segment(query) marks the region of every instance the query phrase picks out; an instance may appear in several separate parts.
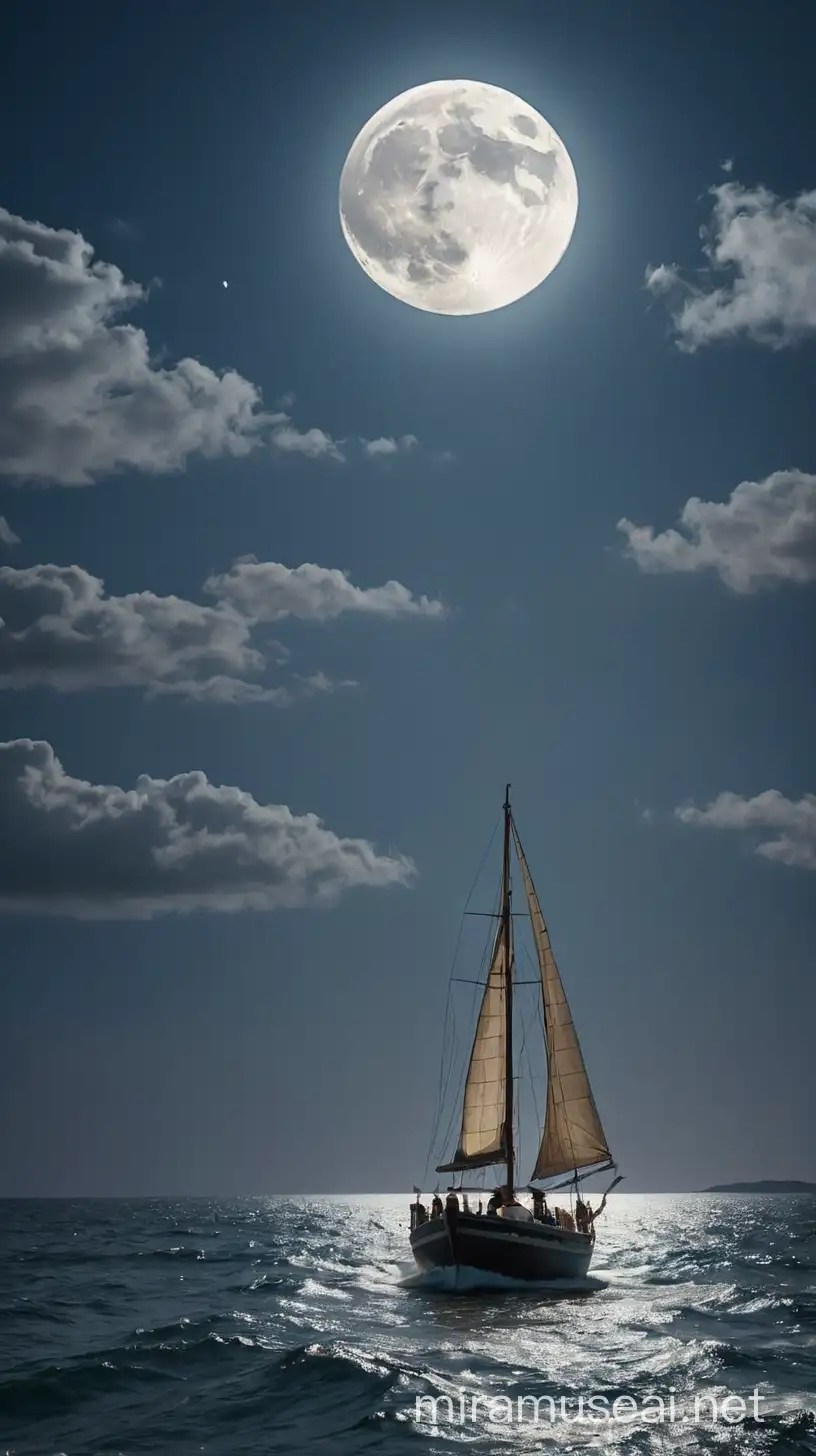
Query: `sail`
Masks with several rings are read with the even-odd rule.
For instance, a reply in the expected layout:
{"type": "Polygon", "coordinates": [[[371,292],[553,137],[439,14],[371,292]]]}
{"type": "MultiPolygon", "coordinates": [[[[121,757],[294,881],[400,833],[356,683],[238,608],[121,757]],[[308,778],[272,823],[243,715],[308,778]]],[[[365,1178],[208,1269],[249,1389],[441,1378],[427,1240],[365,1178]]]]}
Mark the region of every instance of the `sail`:
{"type": "Polygon", "coordinates": [[[461,1128],[458,1146],[451,1162],[438,1166],[437,1172],[459,1171],[506,1161],[504,1130],[506,1110],[506,1064],[505,941],[503,927],[499,926],[485,988],[466,1080],[461,1128]]]}
{"type": "Polygon", "coordinates": [[[547,1103],[542,1140],[532,1178],[537,1180],[612,1161],[606,1139],[593,1097],[572,1017],[551,945],[548,931],[515,824],[513,834],[528,903],[540,970],[544,1008],[548,1069],[547,1103]]]}

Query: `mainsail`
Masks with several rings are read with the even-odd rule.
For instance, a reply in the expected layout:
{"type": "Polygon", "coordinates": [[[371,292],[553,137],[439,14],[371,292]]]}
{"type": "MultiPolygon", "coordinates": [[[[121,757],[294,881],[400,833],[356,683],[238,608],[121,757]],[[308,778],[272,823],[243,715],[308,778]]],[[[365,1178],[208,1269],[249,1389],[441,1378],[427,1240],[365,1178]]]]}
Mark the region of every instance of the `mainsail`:
{"type": "Polygon", "coordinates": [[[437,1172],[453,1172],[505,1162],[507,1153],[505,1145],[506,1087],[506,936],[499,926],[484,993],[466,1080],[461,1128],[458,1146],[451,1162],[438,1166],[437,1172]]]}
{"type": "Polygon", "coordinates": [[[548,931],[516,827],[513,822],[513,834],[527,899],[540,970],[544,1010],[548,1071],[547,1105],[542,1140],[532,1178],[538,1180],[612,1161],[604,1132],[595,1104],[572,1017],[551,945],[548,931]]]}

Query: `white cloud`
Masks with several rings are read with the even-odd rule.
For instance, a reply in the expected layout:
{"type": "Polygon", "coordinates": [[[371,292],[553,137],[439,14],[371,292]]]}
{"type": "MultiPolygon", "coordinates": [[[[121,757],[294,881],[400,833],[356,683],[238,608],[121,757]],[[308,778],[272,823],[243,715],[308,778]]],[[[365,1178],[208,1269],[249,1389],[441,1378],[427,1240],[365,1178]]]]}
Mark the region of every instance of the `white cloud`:
{"type": "Polygon", "coordinates": [[[292,616],[322,621],[346,611],[374,612],[385,617],[442,615],[442,604],[415,597],[398,581],[367,590],[355,587],[342,572],[307,564],[293,569],[278,563],[243,560],[222,576],[211,577],[204,590],[218,598],[215,605],[204,605],[174,596],[163,597],[144,591],[118,597],[106,595],[103,581],[78,566],[37,565],[25,568],[0,567],[0,689],[25,690],[42,686],[61,692],[123,687],[141,688],[151,696],[178,696],[197,703],[241,704],[255,702],[285,707],[297,699],[356,685],[350,681],[335,682],[319,671],[270,686],[258,680],[272,665],[280,667],[289,657],[280,643],[264,641],[261,649],[250,640],[259,625],[292,616]]]}
{"type": "Polygon", "coordinates": [[[760,839],[754,852],[789,866],[816,870],[816,796],[808,794],[797,801],[789,800],[777,790],[769,790],[749,799],[724,791],[703,810],[690,804],[676,809],[675,814],[684,824],[759,833],[760,839]],[[760,837],[769,831],[771,838],[760,837]]]}
{"type": "Polygon", "coordinates": [[[291,616],[307,620],[323,621],[347,612],[372,614],[390,618],[406,616],[442,617],[445,612],[442,602],[423,596],[417,597],[399,581],[390,581],[379,587],[363,588],[354,585],[345,572],[307,562],[293,569],[277,562],[260,562],[250,557],[236,561],[228,573],[211,576],[205,584],[205,591],[231,604],[257,621],[272,622],[291,616]]]}
{"type": "Polygon", "coordinates": [[[69,777],[48,743],[22,739],[0,744],[0,910],[99,919],[145,919],[166,913],[223,912],[334,905],[345,892],[359,887],[378,888],[409,884],[415,871],[411,861],[398,854],[380,855],[368,840],[338,837],[313,814],[296,815],[285,805],[262,804],[240,788],[213,785],[200,770],[182,774],[167,780],[141,775],[130,790],[69,777]]]}
{"type": "Polygon", "coordinates": [[[360,684],[354,679],[337,680],[331,679],[323,672],[319,670],[307,676],[297,675],[298,681],[301,685],[303,691],[306,696],[326,695],[346,689],[357,688],[360,684]]]}
{"type": "Polygon", "coordinates": [[[158,474],[183,469],[190,456],[242,456],[267,444],[281,452],[342,460],[339,445],[320,429],[297,430],[286,413],[266,413],[258,388],[232,369],[217,372],[192,357],[163,368],[152,356],[145,331],[121,320],[125,314],[147,298],[147,289],[126,280],[117,266],[94,258],[92,246],[78,233],[24,220],[0,207],[0,474],[16,479],[73,486],[87,485],[104,475],[124,468],[158,474]]]}
{"type": "Polygon", "coordinates": [[[0,515],[0,542],[7,546],[14,546],[20,544],[20,538],[13,530],[4,516],[0,515]]]}
{"type": "Polygon", "coordinates": [[[712,502],[693,497],[686,502],[679,518],[680,530],[670,529],[656,534],[652,526],[637,526],[625,518],[618,522],[618,528],[627,538],[627,552],[645,572],[693,572],[712,569],[735,592],[746,593],[781,582],[804,583],[816,580],[816,476],[798,470],[776,471],[761,482],[745,481],[736,487],[727,502],[712,502]]]}
{"type": "Polygon", "coordinates": [[[145,299],[145,289],[126,280],[117,266],[93,259],[93,249],[79,233],[26,221],[0,208],[0,474],[67,485],[88,485],[98,476],[124,467],[160,473],[180,469],[193,452],[207,456],[244,455],[259,443],[265,420],[258,389],[233,370],[218,373],[189,357],[168,368],[152,361],[145,331],[119,321],[123,313],[145,299]]]}
{"type": "Polygon", "coordinates": [[[658,295],[667,293],[677,287],[681,280],[679,268],[674,264],[661,264],[647,269],[647,286],[653,294],[658,295]]]}
{"type": "Polygon", "coordinates": [[[162,597],[148,591],[118,597],[106,595],[103,581],[78,566],[43,564],[24,568],[0,567],[0,687],[21,690],[44,686],[63,692],[127,686],[197,698],[235,702],[268,697],[268,691],[256,683],[244,681],[244,676],[256,677],[266,668],[266,658],[249,644],[251,622],[224,602],[207,607],[175,596],[162,597]]]}
{"type": "Polygon", "coordinates": [[[369,458],[380,458],[393,456],[399,453],[408,453],[418,445],[417,437],[412,434],[406,434],[400,437],[384,437],[368,440],[362,438],[360,442],[364,455],[369,458]]]}
{"type": "Polygon", "coordinates": [[[280,451],[286,453],[298,453],[312,459],[329,458],[342,462],[344,458],[338,442],[334,441],[327,433],[316,427],[301,432],[292,425],[287,416],[283,415],[280,423],[275,425],[272,435],[272,444],[280,451]]]}
{"type": "Polygon", "coordinates": [[[647,268],[645,286],[658,295],[675,288],[683,291],[672,319],[679,347],[689,351],[718,340],[745,336],[776,348],[791,344],[816,331],[816,191],[805,192],[785,201],[763,186],[748,189],[730,180],[711,189],[715,204],[709,226],[703,230],[704,250],[709,263],[698,280],[683,282],[674,264],[647,268]]]}

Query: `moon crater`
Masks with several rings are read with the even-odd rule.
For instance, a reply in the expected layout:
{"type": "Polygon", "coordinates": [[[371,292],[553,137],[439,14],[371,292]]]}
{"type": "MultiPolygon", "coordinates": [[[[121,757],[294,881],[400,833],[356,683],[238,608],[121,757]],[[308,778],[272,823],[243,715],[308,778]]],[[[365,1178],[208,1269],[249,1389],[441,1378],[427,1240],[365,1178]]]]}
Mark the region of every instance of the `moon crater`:
{"type": "Polygon", "coordinates": [[[516,301],[541,283],[556,266],[570,241],[577,213],[578,195],[574,169],[563,143],[543,117],[521,99],[497,87],[470,81],[439,81],[417,87],[391,100],[363,127],[350,150],[340,179],[340,216],[344,236],[357,261],[375,283],[403,302],[427,311],[464,315],[489,311],[516,301]]]}

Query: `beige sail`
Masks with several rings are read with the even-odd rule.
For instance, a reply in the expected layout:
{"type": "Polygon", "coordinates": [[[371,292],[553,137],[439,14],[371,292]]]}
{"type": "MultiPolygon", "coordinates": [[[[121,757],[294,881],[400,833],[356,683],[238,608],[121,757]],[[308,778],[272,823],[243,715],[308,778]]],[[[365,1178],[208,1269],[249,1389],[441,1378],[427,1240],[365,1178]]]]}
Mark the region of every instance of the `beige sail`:
{"type": "Polygon", "coordinates": [[[504,1128],[506,1109],[506,1062],[505,948],[503,928],[499,927],[484,993],[466,1080],[461,1129],[458,1147],[452,1161],[437,1168],[439,1172],[464,1170],[505,1161],[504,1128]]]}
{"type": "Polygon", "coordinates": [[[541,1179],[602,1163],[611,1162],[611,1157],[593,1097],[573,1021],[551,945],[549,935],[519,837],[514,823],[513,833],[528,903],[540,969],[544,1009],[548,1068],[547,1104],[542,1140],[532,1178],[541,1179]]]}

